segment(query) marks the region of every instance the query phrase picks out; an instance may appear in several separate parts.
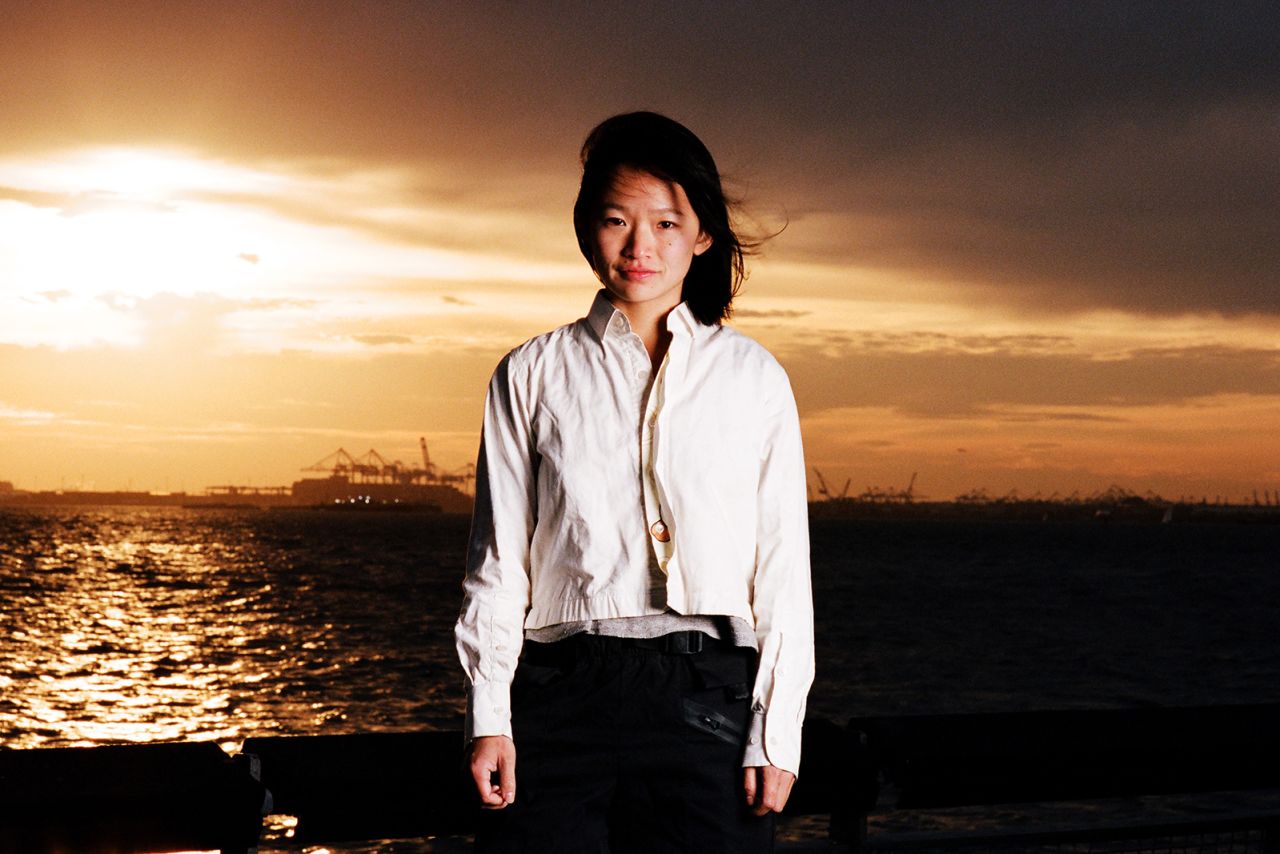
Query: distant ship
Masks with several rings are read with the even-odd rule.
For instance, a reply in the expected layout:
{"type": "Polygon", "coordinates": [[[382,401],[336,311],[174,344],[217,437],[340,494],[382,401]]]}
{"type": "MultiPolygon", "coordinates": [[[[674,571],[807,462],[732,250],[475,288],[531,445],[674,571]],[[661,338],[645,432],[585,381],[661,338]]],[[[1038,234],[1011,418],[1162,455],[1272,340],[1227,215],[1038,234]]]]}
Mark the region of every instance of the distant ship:
{"type": "Polygon", "coordinates": [[[468,489],[474,481],[474,465],[469,465],[456,472],[442,471],[432,463],[425,438],[420,438],[422,466],[409,466],[397,460],[388,460],[373,448],[361,457],[355,457],[342,448],[302,470],[327,473],[327,477],[301,479],[273,494],[233,487],[212,487],[205,492],[210,499],[226,502],[232,498],[271,507],[304,507],[332,510],[370,511],[377,510],[470,513],[473,501],[468,489]]]}

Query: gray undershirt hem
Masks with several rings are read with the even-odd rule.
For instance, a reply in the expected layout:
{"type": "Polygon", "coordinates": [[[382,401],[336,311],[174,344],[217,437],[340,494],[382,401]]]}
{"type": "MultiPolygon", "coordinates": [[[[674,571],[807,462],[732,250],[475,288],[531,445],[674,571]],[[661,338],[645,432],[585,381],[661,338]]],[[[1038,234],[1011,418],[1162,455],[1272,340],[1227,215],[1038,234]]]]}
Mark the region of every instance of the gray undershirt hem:
{"type": "Polygon", "coordinates": [[[756,649],[755,632],[748,622],[742,618],[722,615],[683,615],[670,610],[660,614],[595,620],[564,622],[525,631],[524,635],[527,640],[542,643],[551,643],[582,633],[613,637],[652,638],[680,631],[700,631],[716,639],[729,641],[735,646],[756,649]]]}

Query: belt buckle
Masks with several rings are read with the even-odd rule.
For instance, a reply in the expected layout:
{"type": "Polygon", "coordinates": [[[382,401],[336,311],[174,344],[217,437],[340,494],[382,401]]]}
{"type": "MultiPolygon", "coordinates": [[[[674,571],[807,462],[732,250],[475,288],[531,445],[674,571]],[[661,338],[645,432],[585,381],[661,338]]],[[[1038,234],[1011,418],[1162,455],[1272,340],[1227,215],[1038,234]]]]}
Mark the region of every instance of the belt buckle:
{"type": "Polygon", "coordinates": [[[686,631],[668,635],[668,647],[671,652],[677,654],[696,654],[701,652],[703,647],[703,633],[696,631],[686,631]]]}

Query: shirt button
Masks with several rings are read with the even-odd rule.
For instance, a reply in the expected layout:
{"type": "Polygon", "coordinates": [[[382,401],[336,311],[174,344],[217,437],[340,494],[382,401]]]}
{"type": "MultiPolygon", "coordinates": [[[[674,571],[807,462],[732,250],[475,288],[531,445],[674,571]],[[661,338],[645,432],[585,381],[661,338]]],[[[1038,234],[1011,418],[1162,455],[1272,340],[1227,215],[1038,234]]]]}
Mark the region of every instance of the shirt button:
{"type": "Polygon", "coordinates": [[[649,529],[652,536],[660,542],[668,542],[670,538],[669,530],[663,520],[659,519],[650,525],[649,529]]]}
{"type": "Polygon", "coordinates": [[[493,648],[497,651],[504,651],[506,648],[504,644],[496,644],[493,648]]]}
{"type": "Polygon", "coordinates": [[[759,743],[759,738],[756,736],[751,736],[749,739],[749,743],[754,745],[759,743]]]}

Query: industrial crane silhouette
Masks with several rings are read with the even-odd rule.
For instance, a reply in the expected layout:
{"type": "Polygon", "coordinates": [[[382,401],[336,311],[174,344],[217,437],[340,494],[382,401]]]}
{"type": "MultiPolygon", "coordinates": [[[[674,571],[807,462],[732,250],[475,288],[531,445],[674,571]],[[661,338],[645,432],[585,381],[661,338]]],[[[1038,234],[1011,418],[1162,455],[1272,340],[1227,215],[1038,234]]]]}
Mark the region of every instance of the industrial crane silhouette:
{"type": "Polygon", "coordinates": [[[837,500],[849,500],[847,495],[851,482],[851,477],[847,480],[841,492],[838,496],[831,494],[824,477],[820,470],[815,466],[814,471],[818,478],[819,482],[818,494],[828,501],[837,500]]]}
{"type": "Polygon", "coordinates": [[[442,471],[431,462],[426,438],[422,436],[419,441],[422,457],[422,467],[410,466],[398,460],[389,460],[374,449],[357,458],[341,447],[312,465],[305,467],[303,471],[324,472],[333,477],[343,477],[354,483],[431,484],[460,485],[465,491],[474,477],[474,464],[469,464],[455,471],[442,471]]]}
{"type": "Polygon", "coordinates": [[[852,478],[848,479],[839,494],[833,494],[829,488],[824,476],[815,465],[814,470],[819,482],[818,494],[826,501],[854,501],[864,503],[912,503],[917,497],[914,490],[918,472],[913,472],[906,488],[901,490],[885,489],[878,486],[868,486],[865,491],[851,498],[848,494],[852,478]]]}

